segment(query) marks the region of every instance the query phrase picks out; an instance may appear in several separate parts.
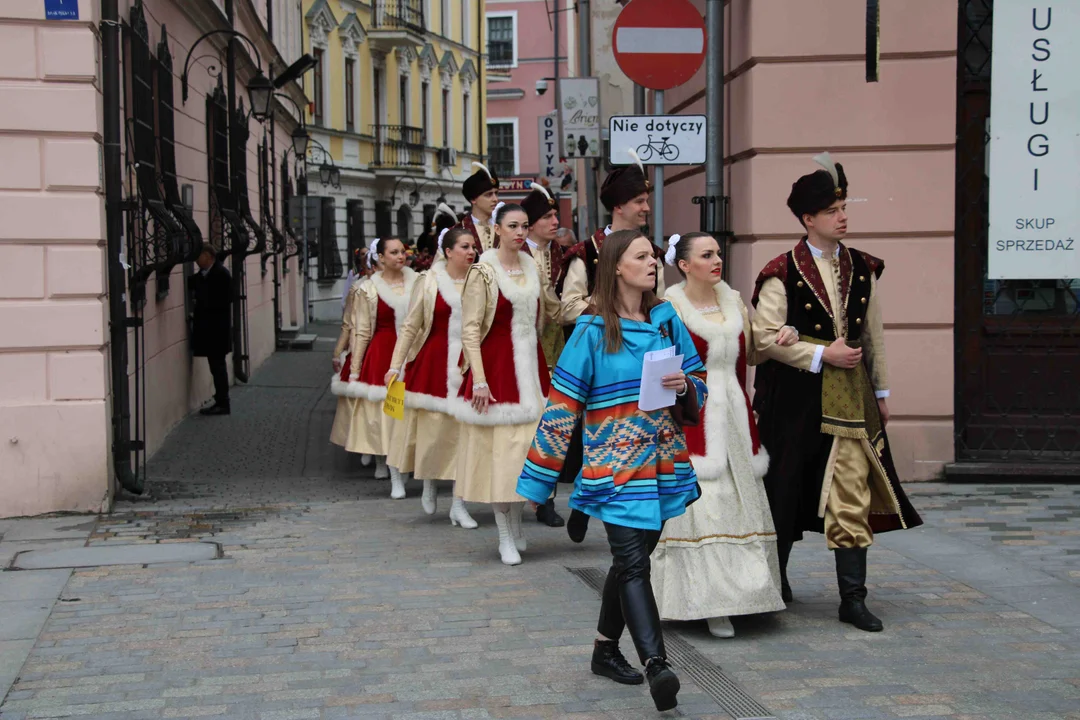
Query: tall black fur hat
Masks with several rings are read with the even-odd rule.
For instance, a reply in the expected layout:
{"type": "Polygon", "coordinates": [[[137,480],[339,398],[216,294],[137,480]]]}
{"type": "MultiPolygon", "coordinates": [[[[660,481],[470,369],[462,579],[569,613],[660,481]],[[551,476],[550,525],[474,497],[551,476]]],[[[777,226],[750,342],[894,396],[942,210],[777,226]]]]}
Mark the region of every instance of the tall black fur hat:
{"type": "Polygon", "coordinates": [[[834,163],[828,152],[813,157],[813,161],[825,168],[801,177],[793,184],[787,203],[788,207],[800,221],[804,214],[814,215],[829,207],[838,200],[847,200],[848,181],[841,163],[834,163]]]}
{"type": "Polygon", "coordinates": [[[498,180],[485,165],[475,161],[471,164],[478,169],[476,172],[464,181],[462,188],[463,194],[467,201],[471,203],[479,196],[493,189],[498,189],[499,185],[498,180]]]}
{"type": "Polygon", "coordinates": [[[522,200],[521,205],[525,210],[528,216],[528,221],[531,226],[544,217],[547,213],[556,208],[556,202],[554,198],[544,186],[534,181],[531,185],[532,191],[522,200]]]}
{"type": "Polygon", "coordinates": [[[605,208],[611,213],[616,207],[624,204],[636,197],[651,190],[651,185],[647,179],[644,167],[636,152],[631,149],[627,152],[634,159],[634,164],[616,167],[608,174],[603,183],[600,192],[600,199],[605,208]]]}

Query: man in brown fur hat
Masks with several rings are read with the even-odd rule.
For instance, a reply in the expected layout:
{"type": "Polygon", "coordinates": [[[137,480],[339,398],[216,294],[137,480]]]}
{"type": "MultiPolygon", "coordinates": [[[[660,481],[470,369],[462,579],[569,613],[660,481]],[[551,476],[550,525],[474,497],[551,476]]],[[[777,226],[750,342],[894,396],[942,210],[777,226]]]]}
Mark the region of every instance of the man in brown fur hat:
{"type": "Polygon", "coordinates": [[[882,260],[843,245],[848,223],[846,208],[848,182],[842,166],[823,153],[813,159],[823,168],[794,182],[787,204],[806,232],[793,250],[772,260],[758,276],[754,297],[753,338],[758,351],[769,359],[756,370],[754,408],[759,414],[760,439],[772,457],[764,480],[777,535],[784,601],[793,599],[785,570],[792,545],[806,531],[824,533],[835,560],[840,597],[839,619],[867,632],[881,631],[884,624],[866,608],[866,557],[875,533],[918,526],[922,521],[905,496],[893,463],[885,428],[889,418],[884,336],[876,283],[885,268],[882,260]],[[784,348],[773,341],[784,325],[795,326],[801,341],[784,348]]]}

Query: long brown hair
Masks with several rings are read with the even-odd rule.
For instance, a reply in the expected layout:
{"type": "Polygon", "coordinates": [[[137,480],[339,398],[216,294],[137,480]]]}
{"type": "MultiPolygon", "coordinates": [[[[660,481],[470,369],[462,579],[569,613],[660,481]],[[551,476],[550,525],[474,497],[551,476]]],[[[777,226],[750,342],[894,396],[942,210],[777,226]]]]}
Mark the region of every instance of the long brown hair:
{"type": "MultiPolygon", "coordinates": [[[[622,336],[620,319],[617,310],[617,265],[628,248],[636,239],[646,237],[638,230],[623,230],[614,232],[605,238],[599,253],[595,285],[592,297],[592,305],[595,314],[600,316],[605,322],[605,350],[609,353],[618,353],[622,347],[622,336]]],[[[661,302],[652,290],[648,290],[642,293],[641,311],[647,318],[651,309],[661,302]]],[[[662,270],[658,263],[657,272],[662,270]]]]}

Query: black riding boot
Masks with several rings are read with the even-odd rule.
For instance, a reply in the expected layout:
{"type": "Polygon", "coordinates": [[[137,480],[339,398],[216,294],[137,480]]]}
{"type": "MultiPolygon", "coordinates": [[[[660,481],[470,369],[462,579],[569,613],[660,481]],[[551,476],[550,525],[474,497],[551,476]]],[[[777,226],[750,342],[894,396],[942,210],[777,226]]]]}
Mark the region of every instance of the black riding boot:
{"type": "Polygon", "coordinates": [[[549,498],[545,504],[537,506],[536,513],[537,521],[550,527],[562,527],[564,524],[564,520],[555,510],[553,498],[549,498]]]}
{"type": "Polygon", "coordinates": [[[582,543],[588,531],[589,515],[575,509],[571,509],[570,518],[566,525],[567,531],[570,538],[574,543],[582,543]]]}
{"type": "Polygon", "coordinates": [[[782,600],[786,603],[791,603],[793,599],[792,591],[787,576],[787,567],[791,551],[793,546],[792,542],[779,541],[778,544],[778,554],[781,582],[781,590],[782,600]]]}
{"type": "Polygon", "coordinates": [[[883,628],[882,621],[869,611],[864,602],[868,592],[865,585],[867,548],[842,548],[834,550],[839,591],[841,598],[839,609],[839,621],[855,625],[858,629],[870,632],[880,632],[883,628]]]}

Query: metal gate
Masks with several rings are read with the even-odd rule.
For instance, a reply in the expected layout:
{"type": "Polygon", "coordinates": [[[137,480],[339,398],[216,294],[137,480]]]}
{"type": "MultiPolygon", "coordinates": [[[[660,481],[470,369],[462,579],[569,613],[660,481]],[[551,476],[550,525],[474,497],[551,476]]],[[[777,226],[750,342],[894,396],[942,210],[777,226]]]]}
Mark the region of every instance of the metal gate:
{"type": "Polygon", "coordinates": [[[965,463],[987,464],[988,472],[1074,473],[1080,468],[1080,280],[991,280],[987,278],[989,177],[988,156],[992,43],[993,0],[959,0],[958,86],[956,172],[956,229],[955,422],[957,469],[961,473],[965,463]]]}

